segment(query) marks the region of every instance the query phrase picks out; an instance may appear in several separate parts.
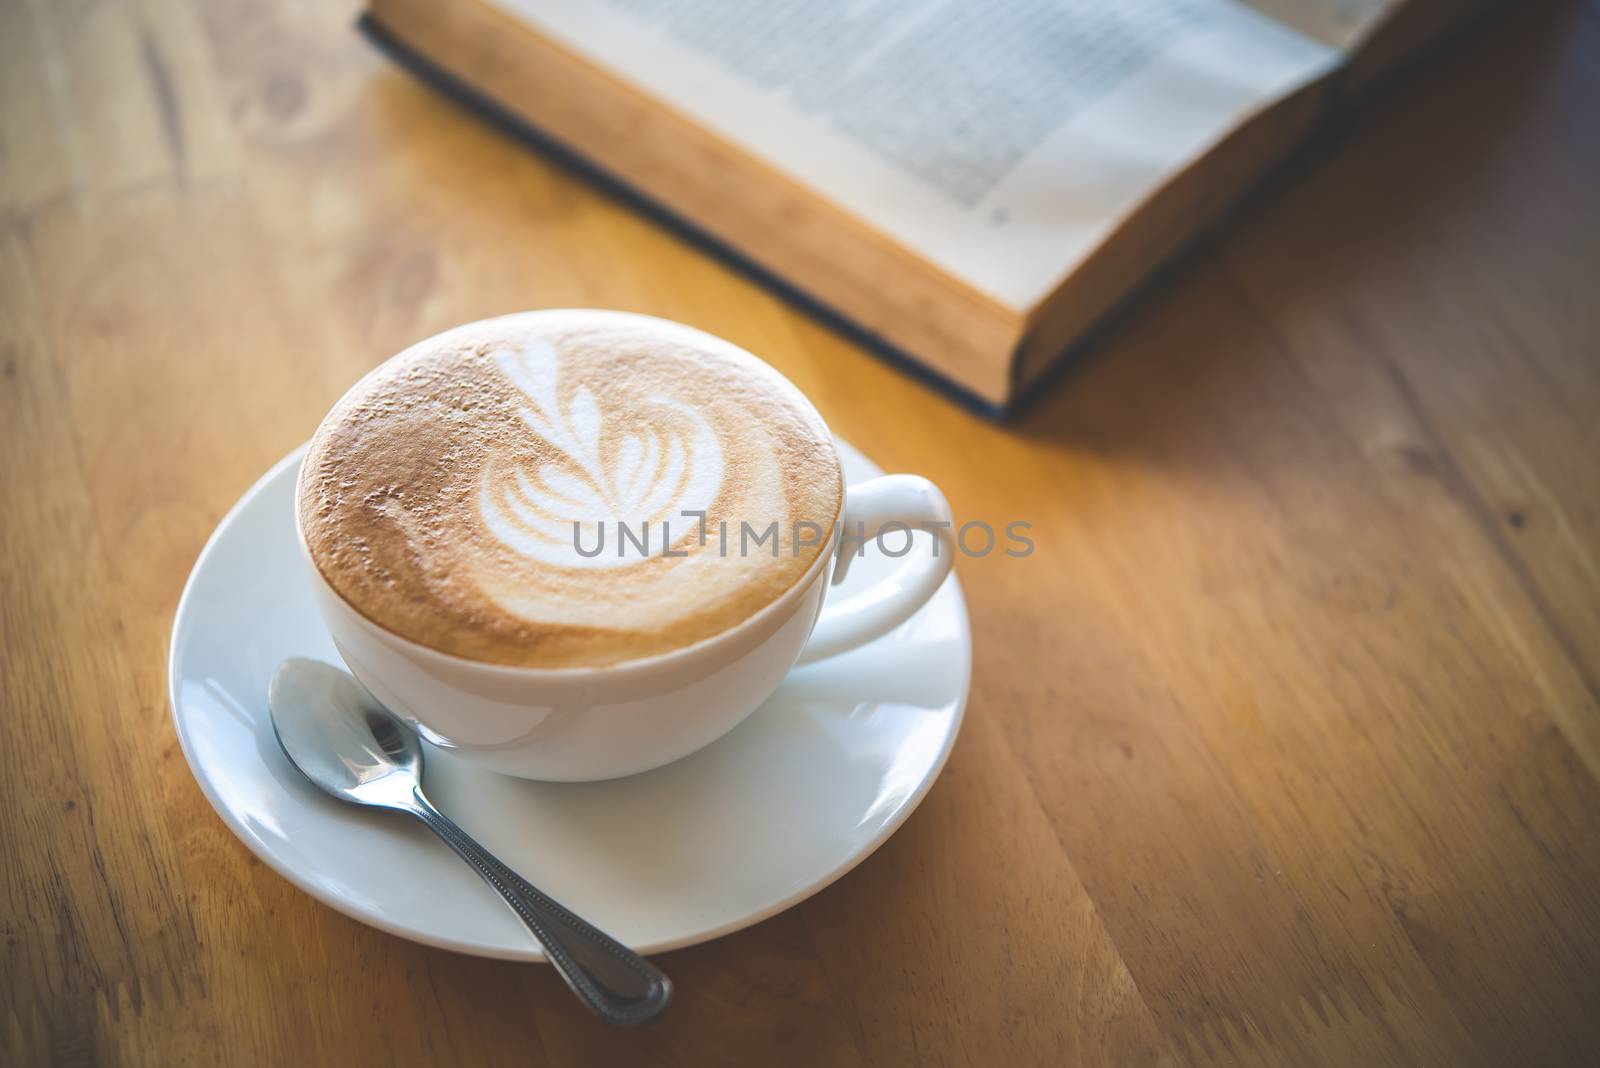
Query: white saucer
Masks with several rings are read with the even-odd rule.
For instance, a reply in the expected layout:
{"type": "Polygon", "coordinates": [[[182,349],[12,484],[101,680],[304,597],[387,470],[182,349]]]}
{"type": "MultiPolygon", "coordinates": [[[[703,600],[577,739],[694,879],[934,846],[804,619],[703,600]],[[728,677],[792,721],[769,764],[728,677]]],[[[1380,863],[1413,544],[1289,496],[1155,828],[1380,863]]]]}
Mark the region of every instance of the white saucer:
{"type": "MultiPolygon", "coordinates": [[[[865,858],[905,820],[935,781],[958,733],[968,692],[972,648],[964,599],[953,576],[923,610],[894,633],[851,653],[796,670],[766,704],[726,738],[678,763],[628,779],[586,784],[541,784],[473,771],[432,746],[426,752],[426,786],[436,804],[525,877],[629,945],[647,953],[699,943],[765,919],[824,888],[865,858]]],[[[301,655],[341,663],[316,614],[295,541],[292,506],[299,450],[273,467],[226,516],[200,555],[176,611],[170,658],[170,697],[182,749],[205,795],[235,834],[268,865],[324,903],[373,926],[426,944],[496,958],[539,961],[543,956],[514,916],[465,864],[406,817],[357,810],[319,794],[286,762],[271,731],[266,704],[268,678],[282,658],[301,655]]],[[[870,547],[844,585],[864,585],[894,565],[870,547]]],[[[849,482],[880,473],[860,452],[839,443],[849,482]]]]}

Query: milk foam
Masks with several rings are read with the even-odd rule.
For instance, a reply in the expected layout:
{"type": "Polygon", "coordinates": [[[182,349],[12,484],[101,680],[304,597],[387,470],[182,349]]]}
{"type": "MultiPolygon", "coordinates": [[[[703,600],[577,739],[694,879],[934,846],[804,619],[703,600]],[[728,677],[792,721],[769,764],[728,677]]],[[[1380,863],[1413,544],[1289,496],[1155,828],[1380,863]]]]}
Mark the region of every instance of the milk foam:
{"type": "Polygon", "coordinates": [[[806,572],[822,548],[794,538],[796,521],[831,528],[843,499],[838,465],[827,430],[805,399],[765,364],[727,343],[687,327],[619,312],[532,312],[464,326],[413,346],[358,383],[319,427],[301,471],[300,523],[314,562],[336,592],[369,618],[413,640],[468,658],[529,666],[596,666],[669,651],[732,627],[782,594],[806,572]],[[779,528],[779,542],[753,552],[729,551],[707,528],[779,528]],[[620,524],[647,541],[647,553],[618,537],[620,524]]]}
{"type": "Polygon", "coordinates": [[[589,568],[626,567],[638,562],[625,552],[584,554],[577,550],[582,543],[603,544],[605,529],[669,530],[674,519],[686,531],[688,514],[708,512],[725,478],[724,460],[717,433],[697,410],[670,396],[650,395],[643,406],[627,413],[628,428],[616,434],[606,434],[606,417],[588,387],[580,387],[564,409],[558,399],[560,355],[542,338],[511,352],[496,353],[496,365],[528,401],[517,413],[528,430],[560,453],[561,459],[544,462],[531,472],[513,464],[485,466],[479,497],[479,511],[484,524],[504,545],[531,559],[558,566],[589,568]]]}

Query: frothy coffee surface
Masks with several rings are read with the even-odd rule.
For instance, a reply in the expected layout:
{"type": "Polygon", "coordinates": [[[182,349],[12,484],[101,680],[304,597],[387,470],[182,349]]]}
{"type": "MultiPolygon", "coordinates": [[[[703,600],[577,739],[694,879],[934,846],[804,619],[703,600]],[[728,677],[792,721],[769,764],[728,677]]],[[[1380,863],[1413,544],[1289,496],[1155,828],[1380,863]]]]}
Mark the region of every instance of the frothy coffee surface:
{"type": "Polygon", "coordinates": [[[752,615],[797,583],[825,546],[842,502],[840,471],[829,433],[808,401],[770,367],[736,347],[693,329],[642,316],[592,311],[531,312],[470,324],[421,342],[380,366],[351,389],[318,427],[300,471],[298,506],[302,532],[316,566],[336,592],[365,616],[398,634],[441,651],[481,661],[545,668],[607,665],[673,650],[719,633],[752,615]]]}

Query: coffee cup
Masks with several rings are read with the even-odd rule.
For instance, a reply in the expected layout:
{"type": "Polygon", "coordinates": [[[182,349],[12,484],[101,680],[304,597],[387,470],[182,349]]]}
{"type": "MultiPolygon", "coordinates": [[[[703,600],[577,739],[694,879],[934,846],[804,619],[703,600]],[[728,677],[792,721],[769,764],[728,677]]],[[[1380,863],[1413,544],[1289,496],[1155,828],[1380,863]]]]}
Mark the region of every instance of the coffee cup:
{"type": "Polygon", "coordinates": [[[831,435],[811,404],[771,367],[727,342],[666,320],[617,312],[561,310],[522,313],[460,327],[411,347],[356,384],[318,429],[301,470],[296,524],[318,610],[349,669],[373,695],[454,756],[488,770],[542,781],[588,781],[630,775],[671,763],[715,741],[751,715],[794,667],[859,647],[890,632],[921,608],[947,578],[955,552],[949,506],[935,485],[915,475],[888,475],[847,486],[831,435]],[[927,530],[934,537],[928,551],[908,552],[888,575],[845,598],[828,597],[865,546],[887,530],[927,530]],[[561,523],[573,514],[570,543],[561,523]]]}

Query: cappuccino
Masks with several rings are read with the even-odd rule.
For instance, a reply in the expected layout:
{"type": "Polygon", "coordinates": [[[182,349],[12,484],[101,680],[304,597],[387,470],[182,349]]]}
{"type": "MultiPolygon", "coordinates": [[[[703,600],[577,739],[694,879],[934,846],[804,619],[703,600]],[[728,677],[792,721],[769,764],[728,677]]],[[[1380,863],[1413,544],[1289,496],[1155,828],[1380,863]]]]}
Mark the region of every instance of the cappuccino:
{"type": "Polygon", "coordinates": [[[448,654],[491,663],[540,668],[598,667],[665,653],[713,636],[747,619],[795,585],[828,547],[843,498],[840,467],[828,431],[805,397],[770,367],[737,347],[699,331],[649,317],[591,310],[522,313],[463,326],[414,345],[364,377],[333,408],[312,439],[298,479],[298,522],[312,561],[333,591],[364,616],[398,635],[448,654]]]}

